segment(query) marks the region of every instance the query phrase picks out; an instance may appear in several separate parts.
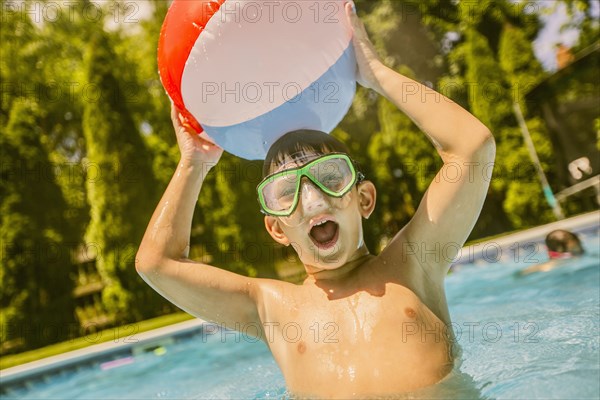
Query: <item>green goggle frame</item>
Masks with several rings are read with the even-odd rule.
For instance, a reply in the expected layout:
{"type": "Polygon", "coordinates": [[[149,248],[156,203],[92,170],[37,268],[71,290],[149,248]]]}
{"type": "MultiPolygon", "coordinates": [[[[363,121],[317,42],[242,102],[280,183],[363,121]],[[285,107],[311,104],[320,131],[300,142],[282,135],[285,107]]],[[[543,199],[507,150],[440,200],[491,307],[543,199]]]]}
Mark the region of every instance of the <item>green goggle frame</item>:
{"type": "Polygon", "coordinates": [[[315,159],[300,167],[288,169],[268,176],[261,181],[257,187],[258,199],[263,214],[280,217],[288,217],[294,212],[298,204],[302,177],[306,177],[317,187],[327,195],[338,198],[342,197],[350,191],[355,184],[361,182],[365,177],[361,172],[357,172],[353,161],[347,154],[341,153],[329,153],[315,159]],[[274,184],[277,180],[282,180],[289,185],[289,189],[294,189],[293,200],[283,209],[275,209],[270,207],[267,199],[270,185],[274,184]],[[324,172],[319,169],[322,165],[330,168],[336,164],[342,168],[348,168],[343,172],[337,172],[344,175],[347,181],[341,185],[336,185],[333,187],[328,186],[326,179],[320,174],[328,174],[327,168],[324,172]]]}

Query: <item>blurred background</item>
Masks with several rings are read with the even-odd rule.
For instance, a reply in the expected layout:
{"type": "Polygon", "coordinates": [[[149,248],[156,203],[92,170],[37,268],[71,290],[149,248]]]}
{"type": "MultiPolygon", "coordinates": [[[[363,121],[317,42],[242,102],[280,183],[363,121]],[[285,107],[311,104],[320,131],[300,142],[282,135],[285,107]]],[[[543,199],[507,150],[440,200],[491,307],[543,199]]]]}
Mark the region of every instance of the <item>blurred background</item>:
{"type": "MultiPolygon", "coordinates": [[[[113,327],[178,311],[146,285],[135,271],[135,253],[151,215],[178,162],[178,151],[169,116],[170,103],[158,78],[156,50],[160,30],[169,1],[73,2],[41,1],[2,1],[0,72],[0,133],[1,355],[17,353],[113,327]]],[[[470,237],[471,241],[543,224],[598,208],[599,138],[600,121],[598,1],[587,0],[524,1],[356,0],[357,9],[380,53],[389,66],[441,92],[472,112],[493,131],[498,147],[492,182],[482,214],[470,237]]],[[[333,134],[348,144],[367,177],[378,187],[378,204],[374,215],[365,224],[365,238],[371,251],[377,253],[410,219],[442,162],[427,139],[405,115],[373,92],[360,88],[349,113],[333,134]]],[[[302,277],[294,253],[276,244],[265,232],[254,189],[261,178],[261,162],[247,161],[225,154],[204,184],[193,221],[191,258],[242,274],[299,281],[302,277]]]]}

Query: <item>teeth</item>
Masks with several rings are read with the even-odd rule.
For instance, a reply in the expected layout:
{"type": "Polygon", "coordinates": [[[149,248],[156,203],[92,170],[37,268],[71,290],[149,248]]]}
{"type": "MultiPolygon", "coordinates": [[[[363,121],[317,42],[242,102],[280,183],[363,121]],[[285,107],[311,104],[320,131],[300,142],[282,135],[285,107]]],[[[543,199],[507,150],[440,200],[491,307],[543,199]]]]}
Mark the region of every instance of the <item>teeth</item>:
{"type": "Polygon", "coordinates": [[[314,226],[319,226],[324,224],[328,222],[328,220],[323,220],[325,221],[321,221],[315,224],[314,226]]]}

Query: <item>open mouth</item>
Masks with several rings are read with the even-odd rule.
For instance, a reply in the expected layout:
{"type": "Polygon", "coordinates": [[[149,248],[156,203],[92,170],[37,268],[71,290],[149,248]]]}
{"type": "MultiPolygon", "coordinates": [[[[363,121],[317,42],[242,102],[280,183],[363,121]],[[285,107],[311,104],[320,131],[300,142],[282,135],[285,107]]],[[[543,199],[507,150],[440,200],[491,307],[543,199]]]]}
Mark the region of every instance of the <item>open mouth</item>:
{"type": "Polygon", "coordinates": [[[329,220],[325,220],[314,225],[311,229],[309,235],[314,244],[320,249],[328,249],[334,246],[338,239],[339,233],[339,226],[336,222],[329,220]]]}

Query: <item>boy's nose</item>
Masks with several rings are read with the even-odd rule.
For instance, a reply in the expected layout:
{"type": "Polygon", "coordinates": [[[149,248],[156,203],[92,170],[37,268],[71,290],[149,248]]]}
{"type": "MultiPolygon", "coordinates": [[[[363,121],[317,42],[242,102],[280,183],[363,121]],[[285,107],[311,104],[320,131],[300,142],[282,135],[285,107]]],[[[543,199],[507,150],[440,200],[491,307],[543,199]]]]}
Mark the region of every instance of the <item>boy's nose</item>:
{"type": "Polygon", "coordinates": [[[320,209],[326,209],[328,206],[327,202],[326,195],[308,179],[304,177],[301,183],[301,193],[300,200],[302,209],[305,214],[309,213],[313,213],[320,209]]]}

